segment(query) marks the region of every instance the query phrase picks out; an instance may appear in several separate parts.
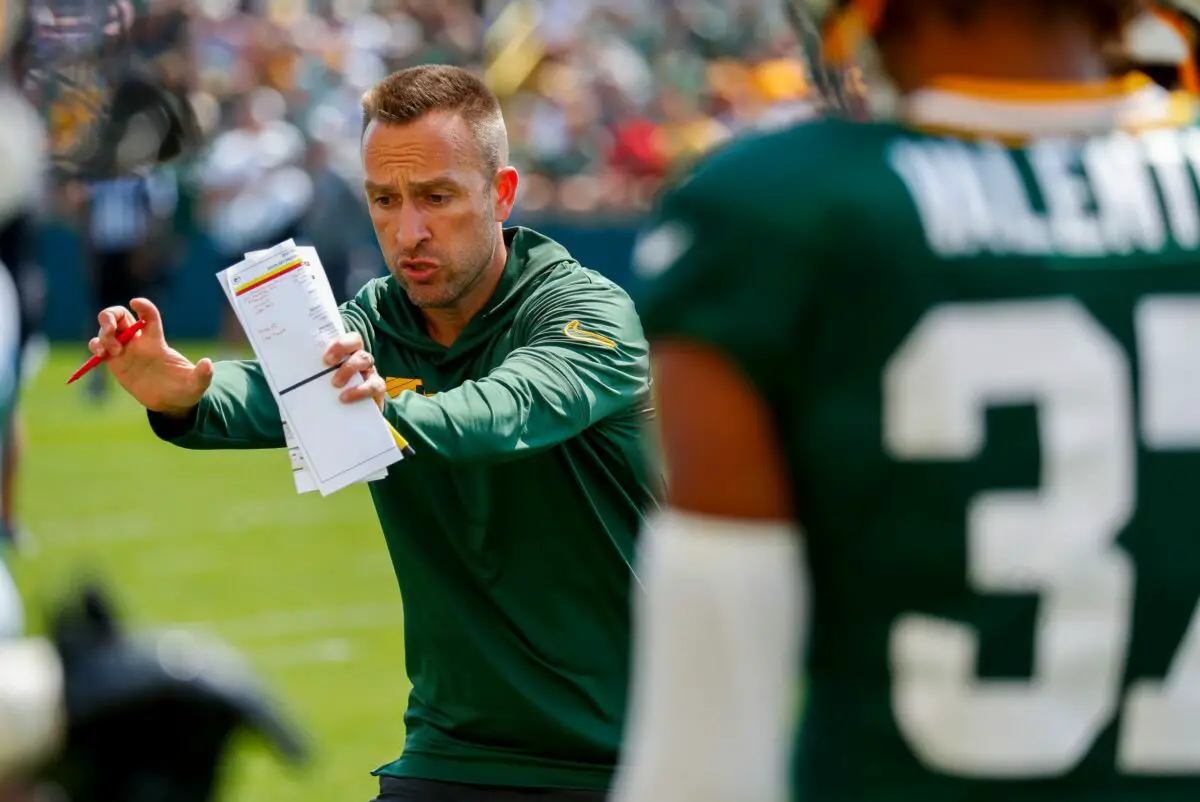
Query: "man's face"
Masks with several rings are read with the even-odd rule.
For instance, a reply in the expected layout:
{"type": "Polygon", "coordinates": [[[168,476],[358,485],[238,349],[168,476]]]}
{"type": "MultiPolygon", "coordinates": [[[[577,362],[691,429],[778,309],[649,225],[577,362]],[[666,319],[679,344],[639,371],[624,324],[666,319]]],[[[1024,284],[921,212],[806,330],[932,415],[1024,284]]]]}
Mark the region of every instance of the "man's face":
{"type": "Polygon", "coordinates": [[[372,122],[365,133],[362,148],[366,191],[376,236],[390,271],[416,306],[427,308],[453,308],[480,280],[493,255],[499,233],[496,224],[508,214],[496,200],[495,176],[486,174],[477,143],[468,124],[455,113],[433,112],[409,124],[393,125],[372,122]]]}

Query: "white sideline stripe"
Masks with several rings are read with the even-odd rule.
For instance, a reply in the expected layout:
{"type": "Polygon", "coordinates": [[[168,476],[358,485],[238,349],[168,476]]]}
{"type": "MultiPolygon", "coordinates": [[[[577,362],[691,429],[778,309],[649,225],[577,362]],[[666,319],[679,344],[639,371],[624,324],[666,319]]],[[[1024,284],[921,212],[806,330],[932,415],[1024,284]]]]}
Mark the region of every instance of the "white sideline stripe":
{"type": "Polygon", "coordinates": [[[253,663],[259,666],[273,668],[283,668],[316,664],[333,664],[351,662],[354,650],[350,641],[342,638],[322,638],[308,640],[293,644],[259,651],[252,656],[253,663]]]}
{"type": "MultiPolygon", "coordinates": [[[[43,545],[50,550],[62,545],[97,542],[106,543],[171,538],[181,531],[170,522],[144,513],[91,514],[84,515],[53,517],[40,520],[37,533],[43,545]]],[[[224,507],[204,529],[206,535],[240,534],[248,529],[260,526],[283,526],[289,528],[321,528],[336,522],[331,516],[328,520],[313,514],[313,510],[303,503],[294,505],[282,504],[276,499],[268,501],[247,501],[224,507]]]]}
{"type": "Polygon", "coordinates": [[[379,603],[339,606],[261,613],[233,619],[174,622],[165,626],[171,627],[204,629],[232,639],[266,639],[337,632],[370,631],[392,629],[399,635],[402,628],[402,608],[398,602],[389,604],[379,603]]]}
{"type": "Polygon", "coordinates": [[[92,514],[84,516],[66,516],[41,519],[36,533],[43,547],[51,551],[60,546],[94,542],[113,542],[144,539],[153,535],[151,516],[143,514],[92,514]]]}
{"type": "Polygon", "coordinates": [[[237,618],[211,621],[189,621],[150,625],[147,629],[157,632],[176,628],[209,633],[229,641],[241,641],[239,651],[245,649],[248,657],[254,665],[265,668],[283,668],[348,663],[356,656],[353,641],[346,637],[333,636],[365,631],[397,630],[396,647],[402,646],[399,631],[400,609],[398,604],[363,604],[290,611],[276,611],[237,618]],[[268,641],[284,637],[281,643],[248,647],[246,641],[268,641]],[[287,640],[287,636],[307,636],[299,640],[287,640]]]}

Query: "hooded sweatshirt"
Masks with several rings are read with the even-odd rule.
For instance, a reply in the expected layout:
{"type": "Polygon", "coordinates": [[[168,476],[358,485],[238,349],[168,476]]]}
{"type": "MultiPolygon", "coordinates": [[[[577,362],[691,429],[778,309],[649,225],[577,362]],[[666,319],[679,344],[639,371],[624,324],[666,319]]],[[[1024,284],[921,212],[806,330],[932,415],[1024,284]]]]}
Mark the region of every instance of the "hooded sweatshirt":
{"type": "MultiPolygon", "coordinates": [[[[626,700],[631,629],[630,596],[636,534],[657,493],[658,471],[643,435],[650,407],[648,347],[631,301],[618,285],[579,264],[557,243],[525,227],[504,230],[510,254],[494,296],[449,348],[429,338],[420,312],[391,277],[374,280],[341,309],[348,328],[360,332],[390,390],[384,414],[416,451],[370,488],[403,598],[406,670],[412,686],[405,718],[406,738],[402,755],[375,774],[505,786],[606,790],[616,762],[626,700]]],[[[279,408],[255,362],[222,362],[196,411],[182,422],[150,414],[156,434],[180,446],[195,449],[283,447],[279,408]]]]}

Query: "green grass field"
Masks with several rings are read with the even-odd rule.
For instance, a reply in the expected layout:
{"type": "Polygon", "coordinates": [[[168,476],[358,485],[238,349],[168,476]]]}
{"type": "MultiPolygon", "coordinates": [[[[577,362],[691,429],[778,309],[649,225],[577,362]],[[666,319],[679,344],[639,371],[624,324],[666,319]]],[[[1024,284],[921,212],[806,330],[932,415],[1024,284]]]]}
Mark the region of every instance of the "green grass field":
{"type": "MultiPolygon", "coordinates": [[[[143,411],[117,388],[103,407],[91,403],[82,382],[67,388],[65,378],[87,355],[84,348],[59,345],[23,399],[27,444],[20,485],[20,514],[32,535],[32,549],[14,560],[14,570],[30,609],[31,627],[38,628],[45,605],[86,575],[103,578],[115,590],[120,607],[134,627],[182,624],[216,634],[243,651],[309,733],[316,754],[313,764],[299,772],[285,768],[255,743],[247,743],[229,769],[227,799],[308,802],[372,799],[377,785],[368,771],[398,755],[403,739],[403,710],[409,686],[403,668],[401,604],[383,540],[365,488],[355,487],[328,497],[295,494],[285,451],[188,452],[158,441],[149,431],[143,411]]],[[[186,345],[180,349],[194,360],[211,352],[186,345]]]]}

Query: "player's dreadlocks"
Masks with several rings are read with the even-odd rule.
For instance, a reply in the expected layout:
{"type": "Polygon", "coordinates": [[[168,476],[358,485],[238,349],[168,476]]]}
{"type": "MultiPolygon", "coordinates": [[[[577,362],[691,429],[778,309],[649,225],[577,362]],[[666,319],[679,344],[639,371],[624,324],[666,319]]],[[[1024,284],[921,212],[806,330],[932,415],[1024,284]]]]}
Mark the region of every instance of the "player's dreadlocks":
{"type": "Polygon", "coordinates": [[[864,117],[866,108],[865,88],[862,83],[860,67],[847,59],[832,57],[829,52],[825,16],[821,9],[813,10],[808,0],[784,0],[785,15],[794,30],[803,55],[816,97],[823,105],[837,113],[853,117],[864,117]]]}

